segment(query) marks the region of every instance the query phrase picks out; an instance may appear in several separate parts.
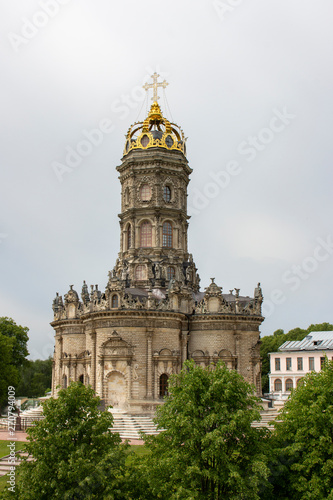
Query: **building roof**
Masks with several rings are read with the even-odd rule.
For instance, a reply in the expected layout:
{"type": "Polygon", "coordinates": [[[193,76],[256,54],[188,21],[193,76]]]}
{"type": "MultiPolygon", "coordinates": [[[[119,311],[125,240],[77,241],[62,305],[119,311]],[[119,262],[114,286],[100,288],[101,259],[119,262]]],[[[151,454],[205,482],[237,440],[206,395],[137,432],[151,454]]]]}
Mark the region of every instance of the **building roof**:
{"type": "Polygon", "coordinates": [[[311,351],[316,350],[333,350],[333,331],[327,331],[325,332],[322,331],[318,332],[312,332],[306,336],[303,340],[299,341],[288,341],[280,346],[279,351],[294,351],[307,350],[311,351]]]}

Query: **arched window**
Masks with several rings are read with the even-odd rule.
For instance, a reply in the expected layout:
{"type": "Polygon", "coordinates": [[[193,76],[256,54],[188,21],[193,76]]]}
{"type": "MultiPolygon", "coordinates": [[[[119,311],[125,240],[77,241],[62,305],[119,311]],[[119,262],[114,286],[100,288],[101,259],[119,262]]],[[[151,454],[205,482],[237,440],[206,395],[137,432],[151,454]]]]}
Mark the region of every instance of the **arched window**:
{"type": "Polygon", "coordinates": [[[112,296],[111,307],[114,308],[118,308],[118,296],[119,295],[115,294],[112,296]]]}
{"type": "Polygon", "coordinates": [[[141,224],[140,231],[140,247],[144,247],[143,248],[152,246],[152,226],[150,222],[146,221],[141,224]]]}
{"type": "Polygon", "coordinates": [[[274,383],[274,392],[281,392],[282,390],[282,383],[280,379],[276,379],[274,383]]]}
{"type": "Polygon", "coordinates": [[[175,278],[175,271],[174,267],[169,266],[168,268],[167,266],[167,279],[170,280],[175,278]]]}
{"type": "Polygon", "coordinates": [[[138,265],[135,270],[135,279],[138,280],[146,280],[147,278],[147,273],[146,266],[144,265],[138,265]]]}
{"type": "Polygon", "coordinates": [[[66,389],[67,387],[67,377],[65,374],[63,377],[63,388],[66,389]]]}
{"type": "Polygon", "coordinates": [[[83,374],[79,376],[79,383],[80,381],[83,385],[84,383],[84,375],[83,374]]]}
{"type": "Polygon", "coordinates": [[[166,202],[170,202],[171,200],[171,190],[169,186],[164,186],[163,191],[163,197],[166,202]]]}
{"type": "Polygon", "coordinates": [[[164,222],[163,225],[163,229],[162,236],[163,234],[162,245],[164,247],[171,248],[172,246],[172,226],[170,222],[164,222]]]}
{"type": "Polygon", "coordinates": [[[296,387],[298,387],[302,385],[303,385],[303,378],[299,378],[296,383],[296,387]]]}
{"type": "Polygon", "coordinates": [[[151,198],[152,192],[151,187],[147,184],[143,184],[140,189],[140,197],[141,201],[149,201],[151,198]]]}
{"type": "Polygon", "coordinates": [[[293,383],[292,379],[287,379],[285,383],[285,388],[286,392],[288,391],[292,391],[291,390],[293,387],[293,383]]]}
{"type": "Polygon", "coordinates": [[[131,225],[130,223],[127,227],[126,236],[126,248],[127,250],[131,248],[132,241],[131,240],[131,225]]]}
{"type": "Polygon", "coordinates": [[[160,377],[160,397],[163,397],[168,395],[168,375],[164,373],[160,377]]]}

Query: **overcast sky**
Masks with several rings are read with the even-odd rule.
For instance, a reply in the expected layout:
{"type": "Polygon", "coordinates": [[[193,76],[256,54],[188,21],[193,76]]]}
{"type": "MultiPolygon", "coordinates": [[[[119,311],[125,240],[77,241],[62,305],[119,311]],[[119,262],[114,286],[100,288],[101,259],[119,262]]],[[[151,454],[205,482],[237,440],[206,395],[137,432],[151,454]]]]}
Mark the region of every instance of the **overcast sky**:
{"type": "MultiPolygon", "coordinates": [[[[243,295],[252,295],[257,282],[261,282],[265,301],[262,335],[325,321],[333,323],[332,300],[333,265],[332,176],[333,0],[225,0],[114,1],[106,0],[18,0],[1,2],[1,133],[0,316],[8,316],[30,329],[29,347],[32,358],[44,358],[53,353],[52,301],[57,291],[63,296],[72,284],[80,294],[83,279],[105,290],[108,271],[113,268],[119,248],[120,183],[115,169],[121,160],[127,128],[146,112],[141,86],[155,70],[169,82],[166,94],[173,120],[184,129],[192,174],[189,186],[189,245],[201,277],[201,290],[208,286],[212,276],[225,292],[237,287],[243,295]]],[[[166,112],[165,102],[161,96],[161,107],[166,112]]]]}

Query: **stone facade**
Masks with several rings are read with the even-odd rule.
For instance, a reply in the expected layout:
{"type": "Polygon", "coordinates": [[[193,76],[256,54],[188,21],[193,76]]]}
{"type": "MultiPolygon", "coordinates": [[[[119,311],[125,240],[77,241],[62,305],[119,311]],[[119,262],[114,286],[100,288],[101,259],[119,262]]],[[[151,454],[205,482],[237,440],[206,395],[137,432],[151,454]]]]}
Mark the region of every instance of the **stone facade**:
{"type": "Polygon", "coordinates": [[[181,130],[163,117],[159,105],[155,101],[146,120],[130,128],[121,165],[117,167],[121,184],[120,251],[104,292],[100,291],[97,285],[89,290],[84,281],[80,298],[72,286],[63,299],[58,294],[53,302],[54,320],[51,324],[55,330],[55,345],[52,392],[55,396],[59,387],[66,387],[71,380],[78,380],[91,385],[105,403],[132,413],[152,413],[167,391],[167,381],[169,376],[180,371],[185,360],[190,358],[203,367],[223,360],[230,369],[235,369],[261,393],[261,367],[259,349],[259,328],[262,321],[261,308],[263,298],[259,283],[252,298],[240,296],[238,288],[225,295],[213,280],[204,292],[200,292],[200,278],[192,256],[188,251],[187,188],[191,171],[186,158],[185,139],[181,130]]]}

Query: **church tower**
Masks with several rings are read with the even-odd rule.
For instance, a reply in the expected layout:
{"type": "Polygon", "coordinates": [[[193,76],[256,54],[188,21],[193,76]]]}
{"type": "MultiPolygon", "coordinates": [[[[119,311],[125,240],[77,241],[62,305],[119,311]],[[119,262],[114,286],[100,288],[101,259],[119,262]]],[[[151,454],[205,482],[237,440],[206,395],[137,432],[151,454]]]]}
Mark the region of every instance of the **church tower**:
{"type": "Polygon", "coordinates": [[[52,392],[56,395],[58,386],[66,387],[71,380],[79,380],[92,386],[105,403],[132,413],[152,413],[166,394],[169,375],[180,371],[185,360],[191,358],[205,367],[222,359],[230,369],[235,369],[257,387],[257,393],[261,394],[259,342],[259,327],[263,319],[261,314],[262,294],[259,283],[252,298],[240,296],[239,288],[226,294],[214,281],[202,293],[199,286],[200,280],[192,255],[188,251],[187,189],[191,172],[186,156],[186,141],[182,129],[165,118],[158,103],[158,87],[166,88],[167,82],[158,83],[158,76],[155,72],[152,84],[145,84],[144,89],[153,88],[152,104],[146,119],[131,126],[128,131],[121,165],[117,167],[121,186],[120,251],[104,292],[92,286],[90,293],[84,281],[80,299],[72,286],[63,299],[58,293],[53,303],[54,319],[52,324],[56,333],[52,392]]]}

